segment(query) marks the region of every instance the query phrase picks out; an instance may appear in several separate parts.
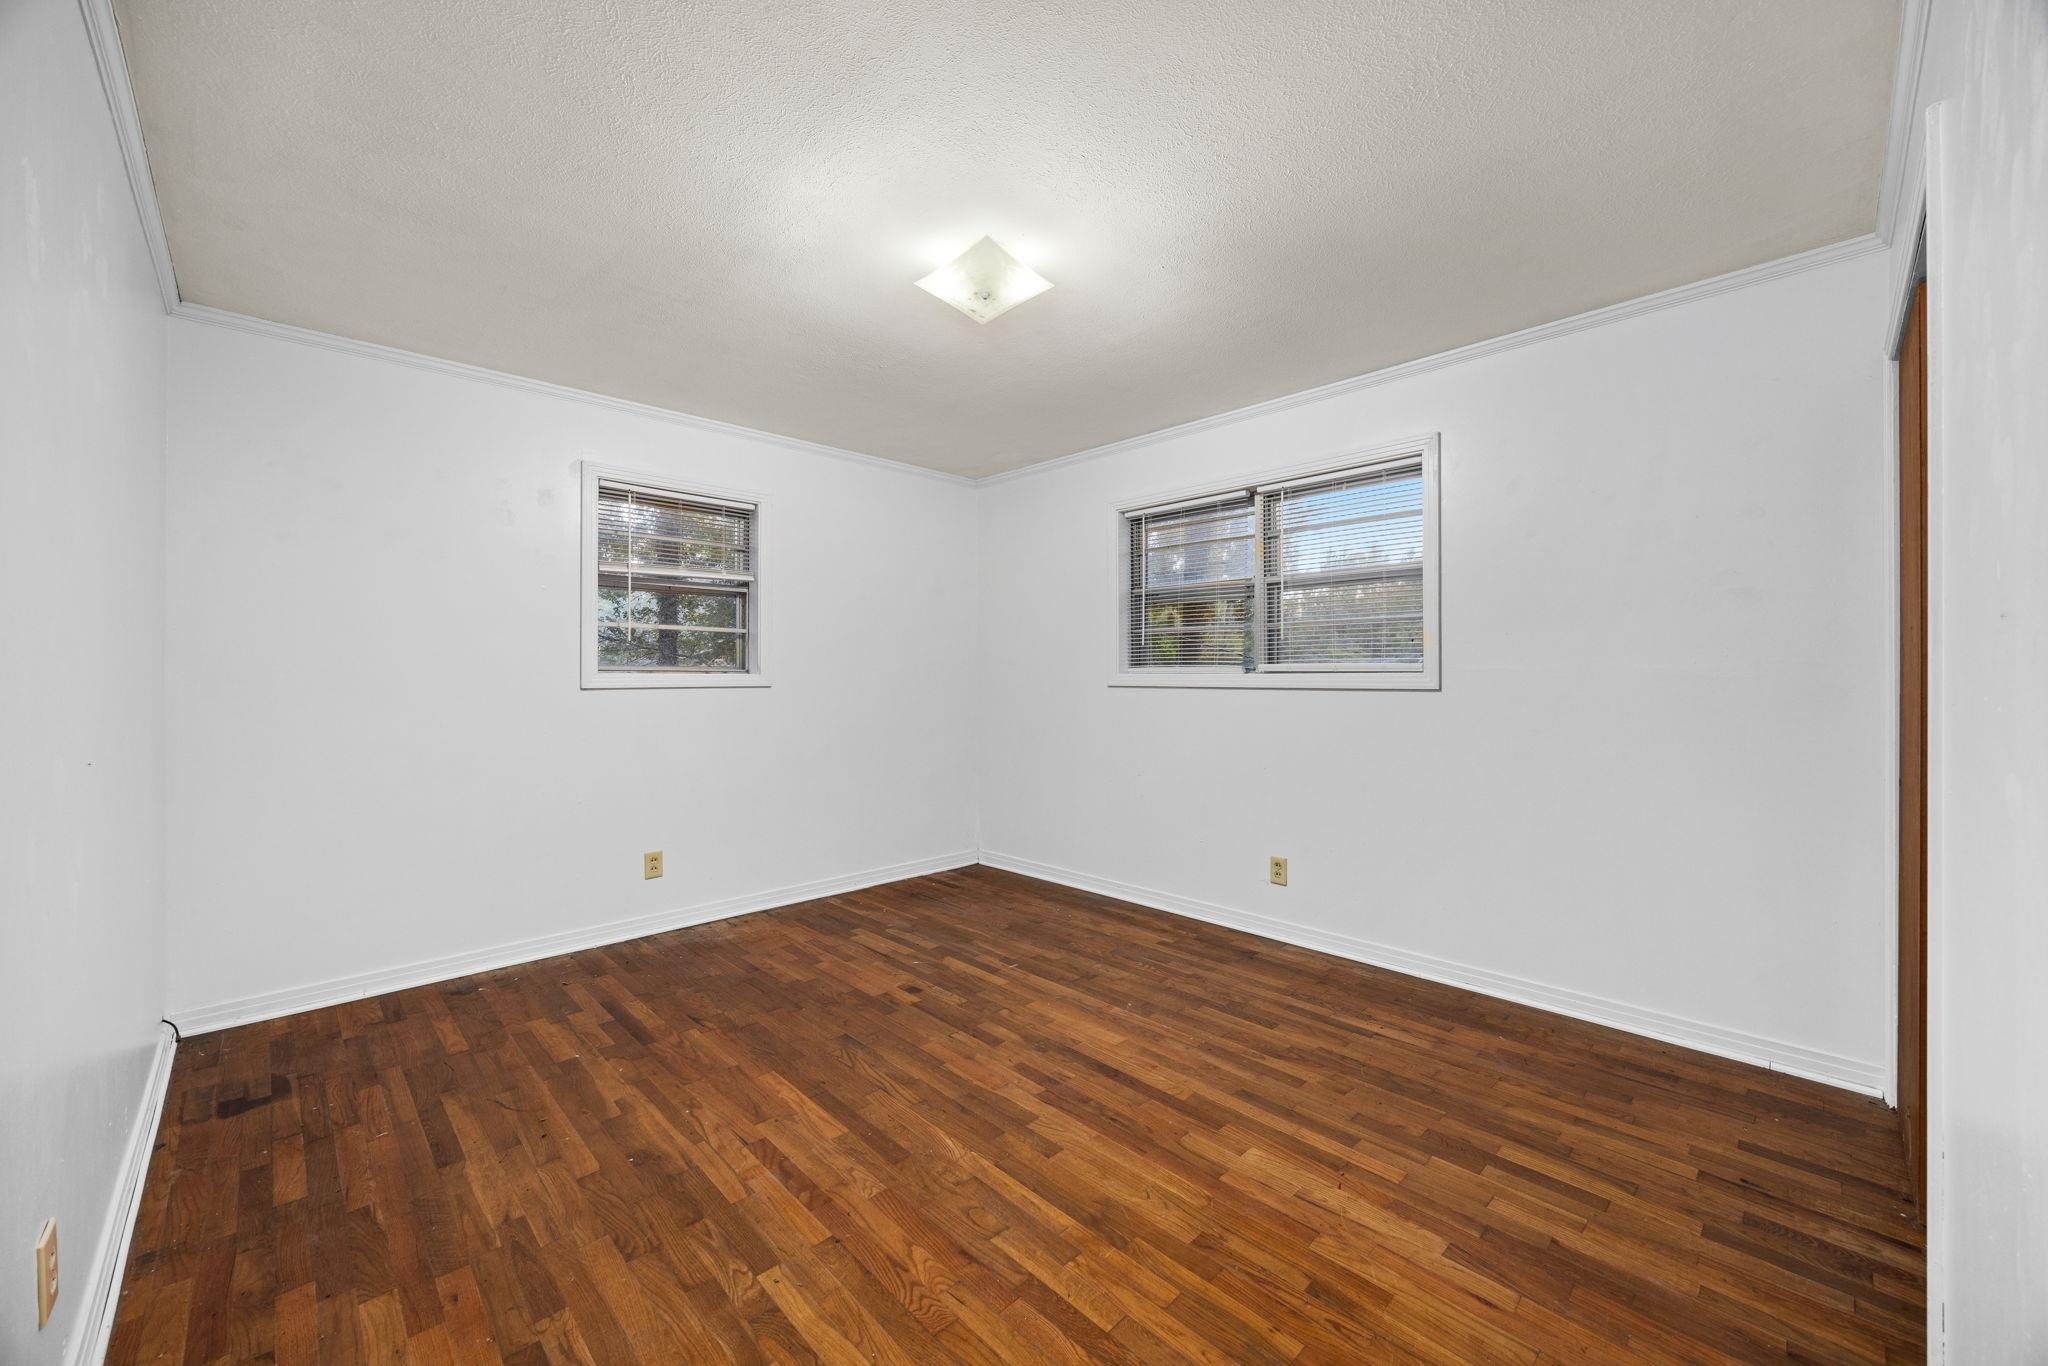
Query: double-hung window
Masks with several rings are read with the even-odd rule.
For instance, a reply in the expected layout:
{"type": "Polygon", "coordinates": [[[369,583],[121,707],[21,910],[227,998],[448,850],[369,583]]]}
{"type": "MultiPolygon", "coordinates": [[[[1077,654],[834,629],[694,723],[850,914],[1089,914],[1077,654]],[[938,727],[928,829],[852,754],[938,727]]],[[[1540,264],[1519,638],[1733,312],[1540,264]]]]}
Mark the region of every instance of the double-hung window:
{"type": "Polygon", "coordinates": [[[760,684],[758,564],[759,500],[741,496],[673,486],[587,464],[584,473],[584,549],[583,682],[585,687],[658,687],[760,684]]]}
{"type": "Polygon", "coordinates": [[[1117,683],[1220,686],[1431,688],[1437,686],[1436,442],[1432,437],[1328,467],[1119,511],[1124,586],[1117,683]]]}

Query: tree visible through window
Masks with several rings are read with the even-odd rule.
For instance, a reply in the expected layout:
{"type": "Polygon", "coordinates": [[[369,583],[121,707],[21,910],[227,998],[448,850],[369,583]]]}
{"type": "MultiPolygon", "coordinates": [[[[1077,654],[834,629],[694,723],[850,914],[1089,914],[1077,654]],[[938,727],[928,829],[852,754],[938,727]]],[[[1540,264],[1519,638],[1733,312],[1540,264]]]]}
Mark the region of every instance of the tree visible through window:
{"type": "Polygon", "coordinates": [[[1135,516],[1130,521],[1132,579],[1136,589],[1131,596],[1130,661],[1135,666],[1248,666],[1253,656],[1252,611],[1254,602],[1255,508],[1250,495],[1135,516]]]}
{"type": "Polygon", "coordinates": [[[596,591],[597,668],[601,672],[744,672],[749,669],[750,613],[753,586],[753,508],[602,480],[598,486],[596,591]]]}
{"type": "Polygon", "coordinates": [[[1264,661],[1273,664],[1353,664],[1420,667],[1423,657],[1423,480],[1421,468],[1410,465],[1301,487],[1284,487],[1261,497],[1267,607],[1264,661]]]}
{"type": "Polygon", "coordinates": [[[1424,458],[1419,455],[1125,514],[1129,548],[1124,664],[1129,669],[1164,668],[1259,671],[1422,670],[1428,650],[1426,563],[1429,555],[1424,458]]]}

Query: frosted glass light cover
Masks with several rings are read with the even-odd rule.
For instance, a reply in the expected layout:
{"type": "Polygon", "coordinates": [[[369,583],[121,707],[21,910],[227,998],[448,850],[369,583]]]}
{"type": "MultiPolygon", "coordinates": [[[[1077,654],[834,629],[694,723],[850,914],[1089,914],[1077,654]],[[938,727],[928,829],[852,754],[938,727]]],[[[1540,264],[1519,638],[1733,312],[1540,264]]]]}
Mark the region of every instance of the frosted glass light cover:
{"type": "Polygon", "coordinates": [[[960,310],[978,323],[984,323],[1051,288],[1052,284],[1019,262],[991,238],[985,236],[952,261],[916,282],[918,287],[960,310]]]}

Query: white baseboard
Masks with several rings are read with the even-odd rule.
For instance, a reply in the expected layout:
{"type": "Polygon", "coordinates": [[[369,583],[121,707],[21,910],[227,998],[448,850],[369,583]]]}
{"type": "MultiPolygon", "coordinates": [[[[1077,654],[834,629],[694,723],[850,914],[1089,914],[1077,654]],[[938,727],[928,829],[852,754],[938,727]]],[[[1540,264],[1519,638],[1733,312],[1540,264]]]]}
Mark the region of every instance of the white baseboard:
{"type": "Polygon", "coordinates": [[[1123,883],[1024,858],[983,849],[979,860],[987,865],[1495,997],[1869,1095],[1883,1095],[1884,1067],[1662,1012],[1173,894],[1123,883]]]}
{"type": "Polygon", "coordinates": [[[120,1288],[168,1087],[177,1036],[169,1024],[161,1026],[157,1046],[144,1087],[142,1102],[132,1126],[92,1264],[83,1283],[87,1297],[78,1332],[64,1357],[65,1366],[101,1366],[107,1353],[118,1308],[120,1288]]]}
{"type": "Polygon", "coordinates": [[[975,864],[979,858],[977,851],[967,850],[657,913],[328,980],[289,989],[173,1011],[179,1029],[188,1037],[554,956],[975,864]]]}
{"type": "Polygon", "coordinates": [[[1882,1096],[1885,1080],[1883,1064],[1848,1058],[1593,995],[990,850],[963,851],[434,959],[175,1012],[181,1031],[190,1036],[631,939],[969,865],[976,862],[1492,996],[1874,1096],[1882,1096]]]}

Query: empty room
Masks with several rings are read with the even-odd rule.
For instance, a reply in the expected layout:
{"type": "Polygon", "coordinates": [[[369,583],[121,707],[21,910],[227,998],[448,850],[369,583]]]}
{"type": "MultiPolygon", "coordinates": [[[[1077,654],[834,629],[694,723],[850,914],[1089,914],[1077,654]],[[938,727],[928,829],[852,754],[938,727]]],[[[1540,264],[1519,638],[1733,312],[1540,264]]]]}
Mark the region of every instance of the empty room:
{"type": "Polygon", "coordinates": [[[1123,0],[504,0],[0,0],[0,1322],[0,1366],[612,1366],[616,1363],[2048,1363],[2048,0],[1123,0]]]}

